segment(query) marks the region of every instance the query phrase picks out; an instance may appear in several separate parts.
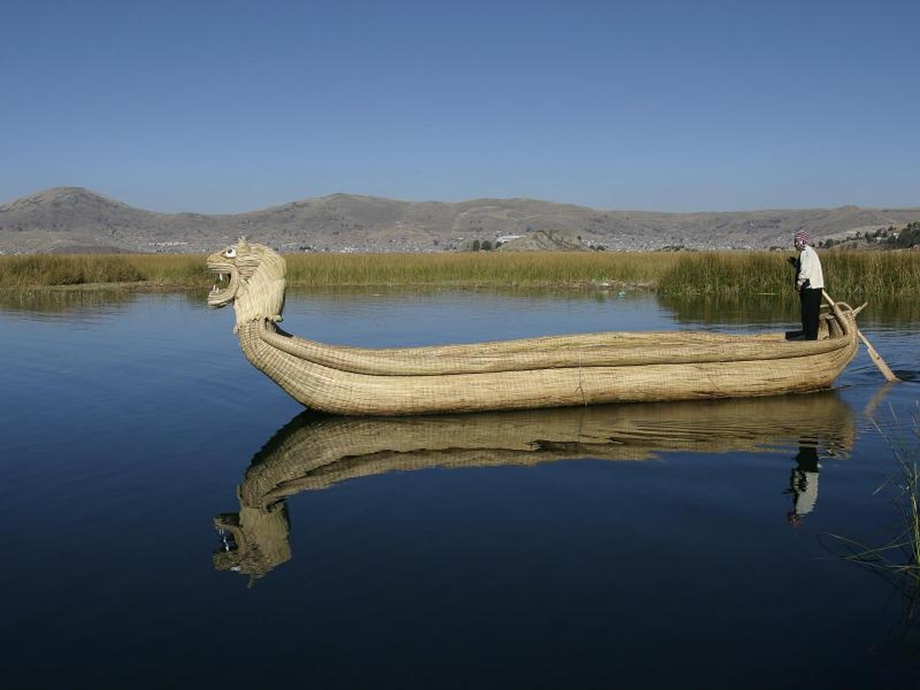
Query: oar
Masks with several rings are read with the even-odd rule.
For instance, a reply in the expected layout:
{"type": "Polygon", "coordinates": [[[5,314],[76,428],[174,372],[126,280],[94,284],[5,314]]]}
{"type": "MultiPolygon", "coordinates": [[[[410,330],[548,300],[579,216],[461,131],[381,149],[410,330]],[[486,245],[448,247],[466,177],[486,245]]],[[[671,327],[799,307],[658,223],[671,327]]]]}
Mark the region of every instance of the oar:
{"type": "MultiPolygon", "coordinates": [[[[901,381],[891,370],[884,361],[881,356],[857,327],[856,333],[866,347],[870,357],[888,382],[893,382],[901,381]]],[[[823,299],[833,308],[836,306],[835,303],[829,295],[822,290],[823,299]]]]}

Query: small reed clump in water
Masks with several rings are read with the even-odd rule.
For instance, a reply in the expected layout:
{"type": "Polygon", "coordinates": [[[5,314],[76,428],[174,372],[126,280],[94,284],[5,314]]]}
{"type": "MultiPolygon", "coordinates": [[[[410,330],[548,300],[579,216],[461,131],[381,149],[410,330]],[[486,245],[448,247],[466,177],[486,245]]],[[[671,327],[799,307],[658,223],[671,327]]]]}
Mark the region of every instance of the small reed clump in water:
{"type": "Polygon", "coordinates": [[[920,596],[920,466],[920,403],[918,409],[913,414],[911,431],[906,434],[901,423],[895,418],[892,427],[884,428],[876,421],[876,426],[892,450],[900,468],[900,477],[890,477],[887,486],[892,487],[895,492],[892,502],[901,514],[902,530],[883,545],[873,547],[840,535],[828,534],[844,551],[843,555],[846,559],[881,571],[886,574],[901,575],[905,578],[895,584],[915,596],[920,596]]]}

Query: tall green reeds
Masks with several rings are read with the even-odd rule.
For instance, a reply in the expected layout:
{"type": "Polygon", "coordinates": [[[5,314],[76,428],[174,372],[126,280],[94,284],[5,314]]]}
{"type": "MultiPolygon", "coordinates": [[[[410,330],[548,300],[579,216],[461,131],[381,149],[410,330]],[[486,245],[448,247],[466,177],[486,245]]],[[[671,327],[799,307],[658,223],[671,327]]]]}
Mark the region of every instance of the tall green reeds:
{"type": "Polygon", "coordinates": [[[793,281],[793,269],[785,260],[786,254],[764,252],[702,252],[698,253],[681,253],[675,265],[663,272],[657,284],[658,292],[676,296],[700,296],[723,297],[757,294],[772,294],[792,291],[793,281]]]}
{"type": "MultiPolygon", "coordinates": [[[[721,297],[766,294],[794,297],[794,270],[786,261],[794,253],[766,252],[701,252],[680,254],[676,264],[662,273],[657,283],[657,290],[663,294],[678,296],[700,296],[721,297]]],[[[820,252],[827,291],[834,297],[851,301],[864,298],[882,299],[913,296],[920,296],[920,253],[913,252],[820,252]]]]}
{"type": "Polygon", "coordinates": [[[196,255],[185,254],[177,255],[140,254],[127,256],[127,260],[139,271],[145,281],[159,286],[194,287],[209,286],[213,278],[207,274],[204,262],[206,258],[196,255]]]}
{"type": "Polygon", "coordinates": [[[474,253],[400,254],[304,254],[287,256],[289,285],[298,286],[361,285],[449,285],[490,287],[525,286],[529,287],[602,285],[607,284],[652,285],[663,269],[674,261],[674,254],[544,252],[527,253],[479,252],[474,253]]]}
{"type": "Polygon", "coordinates": [[[204,287],[208,280],[203,257],[192,255],[167,255],[149,254],[127,255],[99,255],[91,254],[69,255],[52,255],[17,255],[0,257],[0,288],[27,289],[57,286],[81,286],[111,284],[129,284],[144,283],[150,286],[191,287],[204,287]]]}
{"type": "Polygon", "coordinates": [[[44,286],[58,286],[81,285],[92,283],[136,282],[143,279],[142,274],[123,257],[103,255],[81,255],[77,256],[55,255],[21,255],[4,258],[0,264],[0,287],[22,288],[44,286]]]}
{"type": "Polygon", "coordinates": [[[880,252],[865,252],[843,251],[820,254],[826,281],[833,294],[844,293],[862,298],[894,298],[920,295],[920,252],[912,251],[880,252]]]}
{"type": "MultiPolygon", "coordinates": [[[[496,287],[576,287],[608,285],[628,285],[652,288],[664,295],[679,297],[749,297],[753,295],[780,295],[793,300],[793,270],[785,260],[794,253],[760,252],[504,252],[401,254],[286,254],[289,284],[294,287],[436,285],[496,287]]],[[[0,256],[0,288],[27,288],[113,283],[182,288],[205,288],[211,284],[201,255],[144,254],[140,255],[36,255],[0,256]]],[[[866,298],[877,300],[920,296],[920,253],[916,252],[821,252],[828,292],[836,298],[853,302],[866,298]]]]}

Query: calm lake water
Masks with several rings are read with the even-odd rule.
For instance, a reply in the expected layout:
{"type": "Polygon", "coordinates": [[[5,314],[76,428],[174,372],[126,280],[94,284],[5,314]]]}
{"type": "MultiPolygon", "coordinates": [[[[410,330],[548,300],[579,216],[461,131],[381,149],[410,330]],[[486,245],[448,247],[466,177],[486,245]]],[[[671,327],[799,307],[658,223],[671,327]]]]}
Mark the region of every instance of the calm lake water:
{"type": "MultiPolygon", "coordinates": [[[[829,393],[752,401],[634,406],[395,420],[334,419],[311,416],[244,360],[232,331],[233,313],[205,309],[203,295],[143,295],[120,298],[78,294],[0,306],[0,542],[3,554],[2,677],[6,688],[314,687],[319,688],[825,688],[917,688],[920,677],[920,590],[892,571],[843,560],[844,538],[882,548],[903,530],[895,485],[904,479],[894,450],[916,460],[920,323],[913,306],[867,307],[861,329],[906,383],[887,386],[863,350],[829,393]]],[[[792,329],[798,314],[769,300],[723,306],[659,302],[652,296],[446,292],[289,295],[284,327],[295,334],[332,342],[373,346],[413,345],[604,330],[715,329],[792,329]]]]}

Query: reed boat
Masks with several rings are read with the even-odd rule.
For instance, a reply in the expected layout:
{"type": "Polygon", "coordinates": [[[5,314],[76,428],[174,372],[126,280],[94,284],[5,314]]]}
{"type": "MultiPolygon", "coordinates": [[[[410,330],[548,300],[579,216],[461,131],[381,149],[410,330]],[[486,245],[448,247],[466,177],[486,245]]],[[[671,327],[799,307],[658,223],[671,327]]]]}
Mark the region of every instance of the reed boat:
{"type": "Polygon", "coordinates": [[[235,571],[256,580],[292,558],[287,500],[305,492],[323,491],[341,484],[383,475],[432,470],[456,471],[502,467],[531,468],[535,466],[587,458],[609,462],[656,462],[667,453],[720,453],[730,458],[737,453],[789,453],[806,445],[822,458],[843,461],[851,455],[856,436],[855,412],[832,390],[807,396],[793,395],[744,399],[624,405],[402,417],[334,417],[303,412],[282,428],[253,456],[236,491],[238,510],[215,515],[214,524],[223,542],[212,555],[215,569],[235,571]]]}
{"type": "Polygon", "coordinates": [[[579,406],[613,403],[756,397],[827,390],[853,358],[858,346],[855,311],[843,303],[833,303],[821,319],[821,333],[817,341],[788,340],[786,333],[730,334],[688,331],[591,333],[465,344],[376,349],[326,344],[291,335],[277,325],[282,319],[285,291],[285,260],[271,248],[243,240],[207,258],[207,266],[219,279],[208,298],[209,307],[233,306],[236,315],[235,330],[245,357],[298,402],[311,409],[337,415],[391,416],[579,406]]]}

